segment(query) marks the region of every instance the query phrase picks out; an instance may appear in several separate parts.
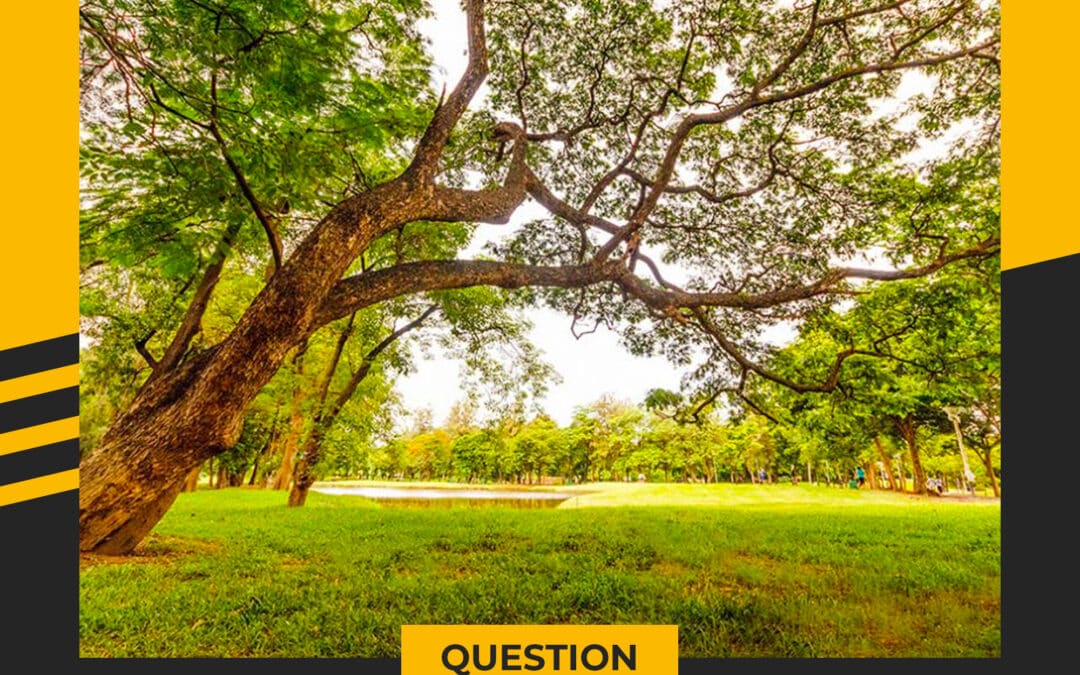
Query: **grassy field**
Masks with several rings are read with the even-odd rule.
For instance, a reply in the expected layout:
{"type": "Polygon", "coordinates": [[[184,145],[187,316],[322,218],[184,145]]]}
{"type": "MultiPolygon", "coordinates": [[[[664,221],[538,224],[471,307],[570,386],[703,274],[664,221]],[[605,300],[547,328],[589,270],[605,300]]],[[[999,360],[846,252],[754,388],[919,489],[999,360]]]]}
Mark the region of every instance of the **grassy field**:
{"type": "Polygon", "coordinates": [[[83,556],[80,583],[80,646],[82,656],[321,656],[398,657],[401,624],[451,624],[646,623],[679,625],[680,657],[1000,657],[1000,507],[997,501],[926,498],[816,486],[609,484],[572,487],[581,494],[555,509],[384,507],[362,498],[311,494],[306,508],[287,509],[284,494],[243,488],[182,494],[137,555],[125,559],[83,556]]]}

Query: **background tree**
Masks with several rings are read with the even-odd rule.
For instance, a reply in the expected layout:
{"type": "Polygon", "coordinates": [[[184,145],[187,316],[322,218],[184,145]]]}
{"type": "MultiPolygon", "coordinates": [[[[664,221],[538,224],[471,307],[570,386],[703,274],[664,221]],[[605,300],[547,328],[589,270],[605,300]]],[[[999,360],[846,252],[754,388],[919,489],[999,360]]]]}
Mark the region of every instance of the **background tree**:
{"type": "Polygon", "coordinates": [[[786,410],[786,421],[817,434],[830,449],[830,459],[838,460],[837,450],[847,448],[847,456],[862,466],[876,459],[891,473],[881,436],[891,434],[901,441],[910,459],[915,491],[924,493],[926,478],[919,446],[936,434],[952,431],[945,409],[961,405],[967,410],[994,409],[999,396],[1000,350],[999,338],[1000,298],[996,265],[990,260],[985,267],[954,270],[930,280],[912,280],[860,292],[846,313],[824,313],[805,324],[798,340],[775,358],[776,368],[795,377],[828,370],[839,386],[826,398],[774,389],[773,409],[786,410]],[[838,351],[846,357],[839,365],[833,358],[838,351]]]}

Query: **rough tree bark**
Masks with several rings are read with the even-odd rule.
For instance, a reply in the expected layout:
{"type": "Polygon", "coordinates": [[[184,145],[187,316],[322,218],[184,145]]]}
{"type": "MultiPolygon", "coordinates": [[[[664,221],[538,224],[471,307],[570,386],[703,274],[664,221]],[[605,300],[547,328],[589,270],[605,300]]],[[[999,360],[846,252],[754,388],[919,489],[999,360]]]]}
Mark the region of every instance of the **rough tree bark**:
{"type": "Polygon", "coordinates": [[[992,447],[977,447],[976,452],[987,474],[994,496],[1000,499],[1000,489],[992,464],[992,447]]]}
{"type": "Polygon", "coordinates": [[[897,482],[894,478],[893,472],[891,468],[891,462],[879,437],[875,435],[873,440],[884,469],[889,484],[890,490],[896,491],[900,489],[897,482]]]}
{"type": "Polygon", "coordinates": [[[913,416],[909,414],[895,420],[896,428],[907,446],[912,462],[912,469],[914,485],[913,491],[919,494],[926,494],[926,476],[921,461],[916,439],[917,426],[913,416]]]}
{"type": "MultiPolygon", "coordinates": [[[[281,443],[282,460],[271,481],[271,490],[286,490],[292,477],[295,457],[298,451],[304,424],[303,403],[307,392],[300,381],[294,388],[290,409],[288,429],[281,443]]],[[[306,343],[299,347],[293,359],[294,368],[298,378],[302,378],[306,349],[306,343]]]]}

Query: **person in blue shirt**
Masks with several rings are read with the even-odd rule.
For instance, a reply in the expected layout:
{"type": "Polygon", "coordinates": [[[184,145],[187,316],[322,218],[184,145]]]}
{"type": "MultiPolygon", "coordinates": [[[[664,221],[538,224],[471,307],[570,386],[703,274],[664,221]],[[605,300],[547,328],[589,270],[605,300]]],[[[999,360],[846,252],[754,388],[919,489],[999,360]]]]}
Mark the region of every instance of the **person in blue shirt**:
{"type": "Polygon", "coordinates": [[[863,467],[858,467],[856,471],[856,477],[858,485],[861,489],[865,482],[865,473],[863,467]]]}

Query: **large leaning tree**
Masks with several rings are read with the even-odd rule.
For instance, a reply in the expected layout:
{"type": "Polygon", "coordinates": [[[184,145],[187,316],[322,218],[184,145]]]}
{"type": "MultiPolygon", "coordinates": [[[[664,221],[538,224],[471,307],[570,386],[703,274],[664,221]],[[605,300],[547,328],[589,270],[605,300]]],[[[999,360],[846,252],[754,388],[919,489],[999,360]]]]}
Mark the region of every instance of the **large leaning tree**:
{"type": "MultiPolygon", "coordinates": [[[[152,373],[81,466],[80,547],[91,552],[130,552],[168,510],[190,469],[234,445],[248,405],[299,344],[325,324],[400,296],[482,285],[521,290],[516,297],[565,310],[579,335],[602,325],[620,331],[632,352],[664,354],[685,370],[696,401],[742,390],[749,379],[777,377],[760,365],[770,352],[761,331],[854,293],[863,284],[920,276],[994,255],[999,246],[996,202],[970,204],[997,182],[998,12],[995,4],[970,0],[697,0],[465,0],[467,65],[457,82],[434,88],[416,21],[430,10],[418,0],[262,3],[236,0],[88,0],[81,8],[84,102],[98,101],[84,116],[84,234],[98,243],[139,236],[147,253],[104,262],[85,251],[84,265],[118,269],[150,260],[184,260],[171,305],[180,308],[159,347],[152,373]],[[549,216],[520,224],[477,259],[372,255],[409,236],[460,238],[471,224],[507,224],[530,199],[549,216]],[[259,272],[259,288],[226,337],[210,345],[193,340],[224,264],[259,272]]],[[[801,391],[828,391],[837,377],[785,384],[801,391]]]]}

